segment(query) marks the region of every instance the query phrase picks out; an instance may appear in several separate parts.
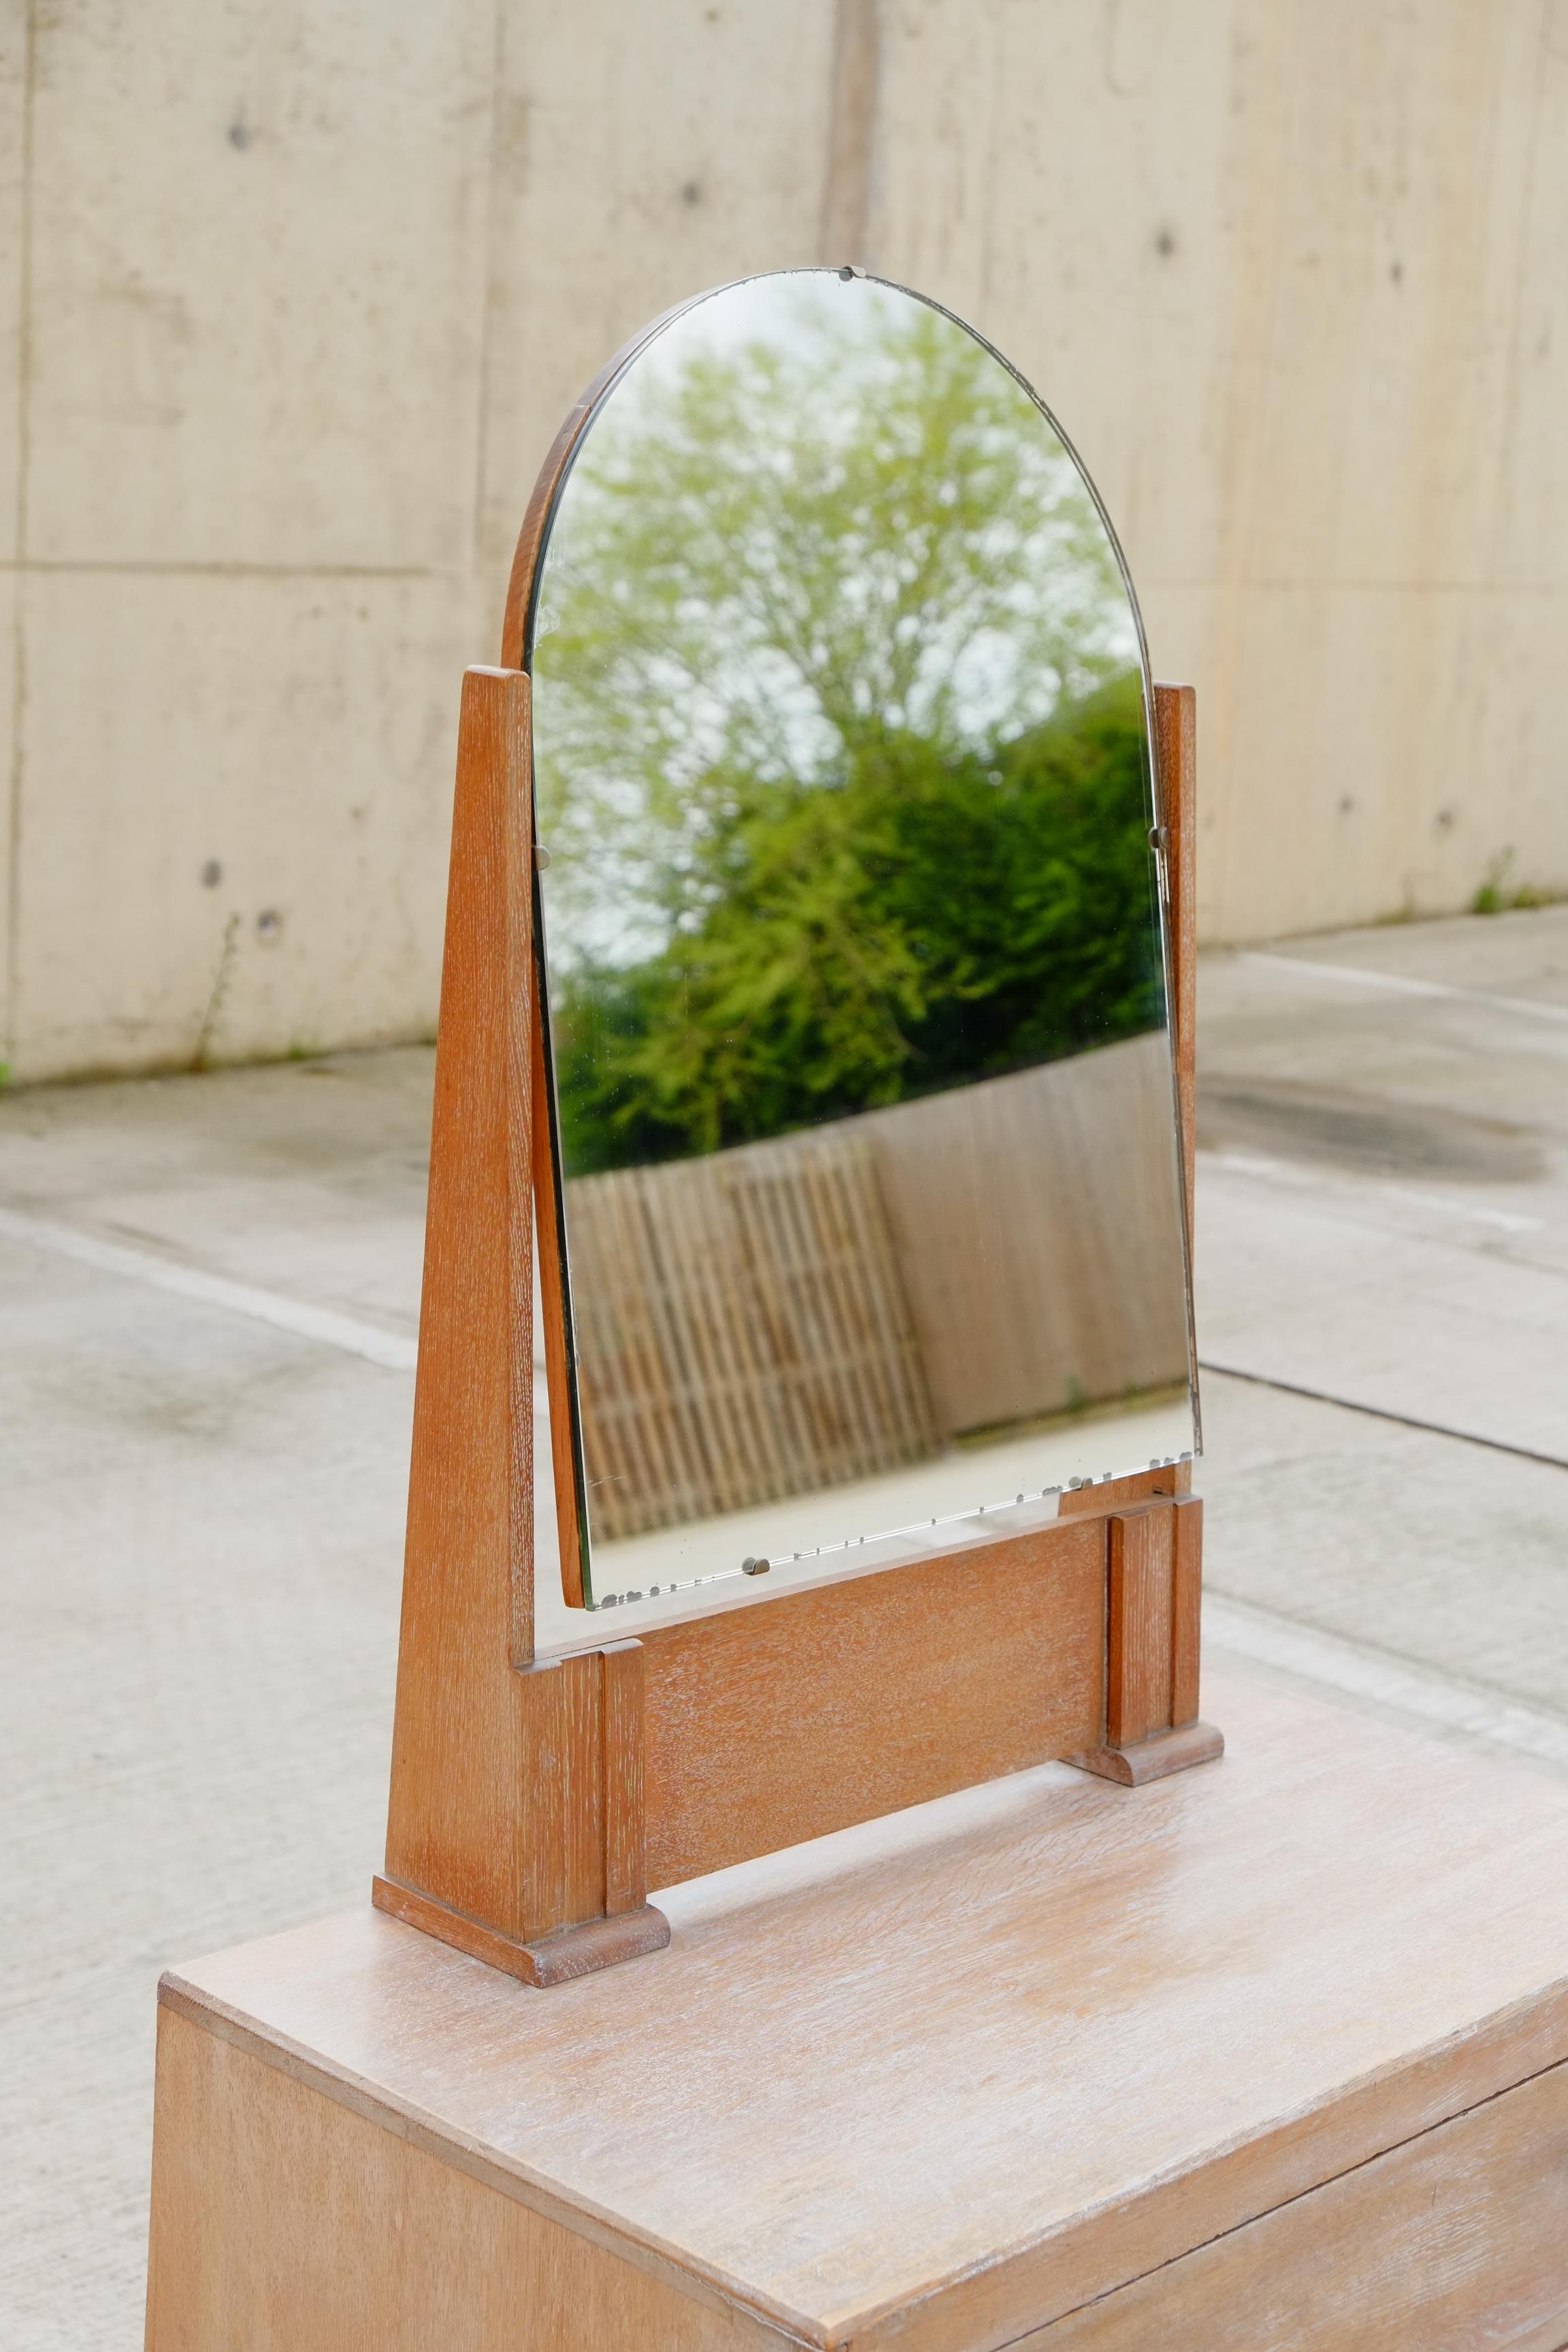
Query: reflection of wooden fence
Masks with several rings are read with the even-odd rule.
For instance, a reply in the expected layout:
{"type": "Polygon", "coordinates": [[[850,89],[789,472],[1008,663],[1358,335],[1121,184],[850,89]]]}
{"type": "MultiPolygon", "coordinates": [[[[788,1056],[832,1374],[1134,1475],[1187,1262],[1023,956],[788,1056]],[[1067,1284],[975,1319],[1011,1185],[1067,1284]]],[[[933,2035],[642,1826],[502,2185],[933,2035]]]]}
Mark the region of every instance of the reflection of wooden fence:
{"type": "Polygon", "coordinates": [[[1169,1055],[1164,1033],[1155,1033],[1017,1073],[862,1115],[854,1126],[873,1151],[896,1253],[921,1351],[935,1420],[942,1435],[1003,1428],[1079,1404],[1182,1382],[1188,1364],[1181,1219],[1169,1055]]]}
{"type": "Polygon", "coordinates": [[[567,1185],[567,1220],[592,1528],[608,1540],[869,1475],[930,1455],[957,1434],[1011,1429],[1081,1404],[1180,1382],[1186,1370],[1186,1330],[1169,1062],[1161,1034],[708,1159],[578,1180],[567,1185]]]}
{"type": "Polygon", "coordinates": [[[576,1180],[566,1192],[574,1324],[593,1531],[601,1539],[623,1537],[874,1474],[931,1454],[937,1442],[912,1323],[868,1142],[840,1130],[674,1164],[576,1180]]]}

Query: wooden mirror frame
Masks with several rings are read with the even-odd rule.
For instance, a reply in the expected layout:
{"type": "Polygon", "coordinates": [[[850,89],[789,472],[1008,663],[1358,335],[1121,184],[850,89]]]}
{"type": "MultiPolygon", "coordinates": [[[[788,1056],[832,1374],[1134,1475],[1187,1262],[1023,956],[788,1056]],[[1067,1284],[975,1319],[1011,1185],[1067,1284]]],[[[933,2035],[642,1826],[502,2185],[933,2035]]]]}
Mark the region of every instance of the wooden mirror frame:
{"type": "MultiPolygon", "coordinates": [[[[567,1378],[542,1021],[534,964],[531,683],[521,664],[546,520],[572,450],[606,388],[664,320],[619,352],[572,412],[546,461],[525,517],[509,589],[500,668],[470,667],[463,682],[434,1105],[429,1190],[385,1866],[372,1886],[377,1907],[532,1984],[544,1987],[665,1945],[669,1930],[647,1892],[1044,1761],[1068,1759],[1131,1787],[1221,1754],[1221,1734],[1198,1719],[1202,1516],[1188,1463],[1062,1494],[1058,1519],[1021,1536],[966,1541],[938,1557],[864,1573],[607,1642],[585,1614],[581,1649],[536,1660],[533,1641],[533,1245],[537,1221],[547,1373],[553,1402],[567,1378]]],[[[1189,1262],[1194,1139],[1195,699],[1192,688],[1155,686],[1153,761],[1161,824],[1189,1262]]],[[[578,1564],[575,1482],[560,1448],[555,1474],[563,1551],[578,1564]]]]}

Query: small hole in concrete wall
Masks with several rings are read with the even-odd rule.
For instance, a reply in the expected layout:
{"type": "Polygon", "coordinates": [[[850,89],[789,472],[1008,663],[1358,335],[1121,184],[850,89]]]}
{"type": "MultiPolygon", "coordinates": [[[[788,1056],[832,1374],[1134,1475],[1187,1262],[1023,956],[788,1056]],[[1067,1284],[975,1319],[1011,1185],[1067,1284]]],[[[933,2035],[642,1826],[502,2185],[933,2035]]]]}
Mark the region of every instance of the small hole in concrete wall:
{"type": "Polygon", "coordinates": [[[1163,226],[1158,231],[1154,238],[1155,250],[1163,257],[1168,257],[1175,252],[1177,242],[1173,230],[1167,226],[1163,226]]]}
{"type": "Polygon", "coordinates": [[[267,909],[258,914],[256,920],[256,928],[258,940],[262,944],[274,944],[280,938],[283,927],[283,919],[280,913],[274,909],[267,909]]]}
{"type": "Polygon", "coordinates": [[[1390,274],[1391,280],[1396,285],[1402,283],[1404,274],[1402,261],[1396,260],[1391,264],[1390,274]]]}
{"type": "Polygon", "coordinates": [[[251,143],[253,133],[240,114],[229,125],[226,133],[228,143],[237,151],[244,152],[251,143]]]}
{"type": "Polygon", "coordinates": [[[702,190],[700,183],[694,180],[683,184],[680,193],[682,201],[689,206],[697,205],[701,199],[702,190]]]}
{"type": "Polygon", "coordinates": [[[201,866],[199,878],[202,886],[209,889],[216,887],[222,880],[223,869],[220,862],[215,858],[209,858],[201,866]]]}

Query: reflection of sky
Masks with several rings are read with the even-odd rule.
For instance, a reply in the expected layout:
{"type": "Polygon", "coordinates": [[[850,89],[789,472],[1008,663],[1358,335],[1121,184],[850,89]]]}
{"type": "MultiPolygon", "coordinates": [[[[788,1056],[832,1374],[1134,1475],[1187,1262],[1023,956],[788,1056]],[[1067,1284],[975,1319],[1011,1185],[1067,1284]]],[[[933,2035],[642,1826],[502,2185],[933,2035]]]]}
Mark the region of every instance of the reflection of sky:
{"type": "MultiPolygon", "coordinates": [[[[535,733],[545,839],[555,861],[546,888],[553,963],[631,962],[658,951],[668,937],[668,899],[649,872],[651,854],[668,876],[680,866],[679,827],[692,824],[690,805],[661,825],[649,808],[647,775],[590,721],[591,752],[574,742],[591,698],[626,693],[627,677],[563,675],[552,667],[550,639],[584,581],[575,551],[604,544],[605,507],[639,429],[701,359],[768,351],[782,369],[813,373],[812,434],[839,446],[856,433],[894,369],[886,340],[918,314],[969,349],[966,331],[899,291],[824,271],[755,279],[702,300],[660,333],[621,378],[589,432],[562,495],[548,545],[535,630],[535,733]],[[595,823],[581,845],[550,815],[552,801],[592,798],[595,823]],[[832,357],[831,386],[816,373],[832,357]]],[[[1032,494],[1034,514],[994,516],[976,541],[981,564],[996,579],[1020,562],[1024,572],[978,629],[964,611],[921,609],[922,650],[903,708],[882,712],[890,722],[974,750],[1047,719],[1064,688],[1062,670],[1030,659],[1044,629],[1063,633],[1081,675],[1138,663],[1136,625],[1103,532],[1074,464],[1031,399],[995,362],[997,384],[1011,406],[1003,436],[1032,494]]],[[[698,598],[679,615],[702,646],[695,668],[676,649],[637,648],[637,688],[672,717],[659,770],[674,802],[742,740],[754,772],[826,782],[843,756],[841,740],[800,667],[776,646],[745,642],[746,616],[740,598],[716,614],[698,598]]],[[[833,584],[845,625],[873,624],[893,551],[885,548],[858,568],[847,562],[833,584]]],[[[775,441],[757,447],[757,511],[766,546],[769,473],[780,479],[794,453],[775,441]]]]}

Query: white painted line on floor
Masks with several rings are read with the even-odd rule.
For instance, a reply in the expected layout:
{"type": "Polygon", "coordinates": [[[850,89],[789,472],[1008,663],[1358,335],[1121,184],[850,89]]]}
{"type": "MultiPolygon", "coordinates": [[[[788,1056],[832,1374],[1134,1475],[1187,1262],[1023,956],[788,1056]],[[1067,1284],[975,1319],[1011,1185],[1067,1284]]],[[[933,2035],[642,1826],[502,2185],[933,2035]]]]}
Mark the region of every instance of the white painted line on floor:
{"type": "Polygon", "coordinates": [[[1407,1186],[1332,1173],[1300,1163],[1248,1152],[1202,1150],[1199,1155],[1200,1174],[1205,1165],[1275,1183],[1355,1199],[1386,1200],[1482,1224],[1505,1232],[1534,1232],[1543,1230],[1543,1220],[1424,1192],[1407,1186]]]}
{"type": "Polygon", "coordinates": [[[1238,961],[1331,982],[1376,989],[1402,994],[1452,1001],[1518,1013],[1556,1024],[1568,1024],[1568,1006],[1374,971],[1255,950],[1239,952],[1238,961]]]}
{"type": "MultiPolygon", "coordinates": [[[[1455,1682],[1429,1670],[1211,1592],[1204,1600],[1205,1638],[1217,1649],[1568,1769],[1568,1721],[1455,1682]]],[[[54,1254],[99,1271],[221,1308],[363,1358],[388,1369],[409,1371],[416,1362],[416,1340],[336,1311],[323,1308],[0,1206],[0,1238],[54,1254]]]]}
{"type": "Polygon", "coordinates": [[[56,1255],[94,1269],[236,1313],[300,1337],[338,1349],[391,1370],[412,1370],[416,1363],[416,1340],[355,1318],[246,1284],[0,1206],[0,1237],[56,1255]]]}
{"type": "Polygon", "coordinates": [[[1447,1729],[1480,1738],[1568,1769],[1568,1719],[1453,1680],[1426,1667],[1403,1662],[1391,1654],[1214,1593],[1205,1593],[1203,1603],[1204,1641],[1216,1651],[1264,1664],[1447,1729]]]}
{"type": "Polygon", "coordinates": [[[1260,1387],[1462,1444],[1562,1469],[1568,1469],[1568,1456],[1521,1445],[1346,1396],[1336,1391],[1217,1360],[1204,1355],[1197,1360],[1200,1371],[1260,1387]]]}

